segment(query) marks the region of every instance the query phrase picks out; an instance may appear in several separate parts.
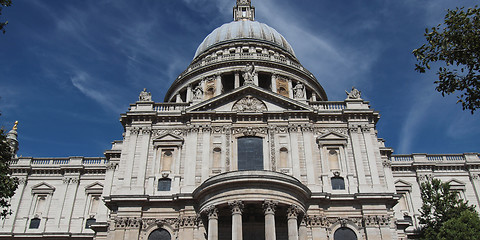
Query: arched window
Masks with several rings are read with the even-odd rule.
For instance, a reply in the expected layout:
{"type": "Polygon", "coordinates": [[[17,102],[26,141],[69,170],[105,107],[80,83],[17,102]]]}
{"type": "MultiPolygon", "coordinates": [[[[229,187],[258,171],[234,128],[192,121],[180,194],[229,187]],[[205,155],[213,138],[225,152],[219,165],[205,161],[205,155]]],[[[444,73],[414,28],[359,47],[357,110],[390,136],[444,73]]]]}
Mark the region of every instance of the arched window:
{"type": "Polygon", "coordinates": [[[263,139],[259,137],[240,137],[237,142],[238,148],[238,170],[264,170],[263,163],[263,139]]]}
{"type": "Polygon", "coordinates": [[[339,164],[339,160],[338,153],[336,149],[330,149],[328,153],[328,158],[329,162],[330,170],[340,170],[339,164]]]}
{"type": "Polygon", "coordinates": [[[170,191],[171,187],[171,179],[167,178],[161,178],[163,179],[159,179],[158,184],[158,191],[170,191]]]}
{"type": "Polygon", "coordinates": [[[149,235],[148,240],[171,240],[171,236],[169,232],[164,229],[159,229],[155,230],[149,235]]]}
{"type": "Polygon", "coordinates": [[[333,177],[331,178],[332,190],[345,190],[345,185],[344,178],[340,177],[333,177]]]}
{"type": "Polygon", "coordinates": [[[284,168],[288,167],[288,152],[287,148],[284,148],[284,147],[280,149],[280,157],[279,166],[280,168],[284,168]]]}
{"type": "Polygon", "coordinates": [[[36,218],[31,219],[29,227],[29,229],[38,229],[41,221],[40,219],[36,217],[36,218]]]}
{"type": "Polygon", "coordinates": [[[96,224],[96,219],[94,218],[90,218],[86,220],[85,228],[88,229],[90,229],[90,225],[94,224],[95,222],[96,224]]]}
{"type": "Polygon", "coordinates": [[[219,168],[221,164],[221,149],[217,147],[213,149],[213,167],[215,168],[219,168]]]}
{"type": "Polygon", "coordinates": [[[162,152],[162,171],[170,171],[171,169],[172,162],[173,156],[173,154],[171,150],[165,150],[163,151],[162,152]]]}
{"type": "Polygon", "coordinates": [[[357,240],[357,237],[354,231],[349,228],[345,227],[340,227],[342,228],[337,229],[334,234],[334,240],[357,240]]]}

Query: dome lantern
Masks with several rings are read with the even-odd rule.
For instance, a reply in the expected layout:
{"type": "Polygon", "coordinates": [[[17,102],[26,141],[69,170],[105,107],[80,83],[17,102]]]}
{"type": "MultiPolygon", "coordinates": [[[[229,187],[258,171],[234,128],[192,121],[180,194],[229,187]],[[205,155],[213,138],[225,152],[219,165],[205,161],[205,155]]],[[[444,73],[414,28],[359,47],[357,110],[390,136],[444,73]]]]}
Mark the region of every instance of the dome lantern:
{"type": "Polygon", "coordinates": [[[251,5],[251,0],[237,0],[237,4],[234,8],[234,21],[248,21],[246,20],[254,21],[255,17],[255,9],[256,8],[251,5]]]}

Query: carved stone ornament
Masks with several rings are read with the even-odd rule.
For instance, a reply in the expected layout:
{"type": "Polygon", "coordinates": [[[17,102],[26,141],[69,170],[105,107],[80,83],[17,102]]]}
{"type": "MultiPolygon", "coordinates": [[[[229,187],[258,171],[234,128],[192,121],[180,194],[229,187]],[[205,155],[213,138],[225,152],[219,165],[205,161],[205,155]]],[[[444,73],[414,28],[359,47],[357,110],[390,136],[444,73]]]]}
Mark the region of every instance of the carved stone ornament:
{"type": "Polygon", "coordinates": [[[256,73],[254,64],[253,63],[251,64],[247,64],[247,65],[244,69],[243,73],[244,83],[246,85],[254,84],[254,78],[256,73]]]}
{"type": "Polygon", "coordinates": [[[267,111],[267,107],[266,106],[263,102],[258,99],[251,96],[246,96],[240,100],[233,106],[232,111],[243,112],[256,112],[258,113],[267,111]]]}
{"type": "Polygon", "coordinates": [[[139,97],[139,101],[142,102],[147,102],[152,101],[152,97],[151,93],[146,91],[146,89],[145,87],[141,93],[140,93],[139,97]]]}
{"type": "Polygon", "coordinates": [[[383,215],[378,215],[380,216],[375,215],[372,215],[368,216],[364,216],[363,220],[364,222],[365,227],[376,227],[389,226],[391,221],[391,219],[389,216],[383,215]]]}
{"type": "Polygon", "coordinates": [[[141,228],[142,224],[142,219],[136,218],[128,218],[118,217],[116,218],[115,219],[115,227],[118,228],[141,228]]]}
{"type": "Polygon", "coordinates": [[[218,219],[218,210],[216,206],[209,206],[209,207],[205,209],[205,211],[209,219],[218,219]]]}
{"type": "Polygon", "coordinates": [[[233,201],[228,203],[231,209],[233,215],[234,214],[241,214],[243,212],[244,204],[243,205],[242,201],[233,201]]]}
{"type": "Polygon", "coordinates": [[[277,203],[271,200],[265,200],[263,204],[263,207],[265,215],[268,214],[274,214],[276,209],[277,203]]]}
{"type": "Polygon", "coordinates": [[[154,130],[153,131],[153,136],[159,136],[167,134],[171,134],[179,136],[183,136],[184,134],[184,130],[182,129],[156,129],[154,130]]]}
{"type": "Polygon", "coordinates": [[[346,91],[347,97],[348,95],[347,99],[361,99],[361,91],[360,91],[354,87],[353,86],[351,92],[346,91]]]}
{"type": "Polygon", "coordinates": [[[200,218],[197,216],[185,216],[180,219],[180,227],[193,227],[198,226],[198,225],[200,222],[200,218]]]}
{"type": "Polygon", "coordinates": [[[25,185],[28,181],[26,177],[19,177],[18,179],[17,177],[19,185],[25,185]]]}
{"type": "Polygon", "coordinates": [[[144,231],[148,229],[153,225],[160,228],[165,227],[163,226],[167,225],[175,229],[178,229],[180,220],[177,218],[158,219],[152,218],[146,218],[142,219],[142,230],[144,231]]]}
{"type": "Polygon", "coordinates": [[[287,219],[296,218],[297,218],[300,211],[299,207],[295,205],[291,205],[287,210],[287,219]]]}
{"type": "Polygon", "coordinates": [[[264,127],[252,128],[254,127],[245,127],[243,128],[234,128],[233,131],[234,134],[242,134],[245,136],[255,136],[258,134],[262,134],[266,135],[268,131],[268,128],[264,127]]]}
{"type": "Polygon", "coordinates": [[[417,176],[418,180],[420,183],[428,181],[431,181],[433,179],[433,175],[431,174],[418,174],[417,176]]]}

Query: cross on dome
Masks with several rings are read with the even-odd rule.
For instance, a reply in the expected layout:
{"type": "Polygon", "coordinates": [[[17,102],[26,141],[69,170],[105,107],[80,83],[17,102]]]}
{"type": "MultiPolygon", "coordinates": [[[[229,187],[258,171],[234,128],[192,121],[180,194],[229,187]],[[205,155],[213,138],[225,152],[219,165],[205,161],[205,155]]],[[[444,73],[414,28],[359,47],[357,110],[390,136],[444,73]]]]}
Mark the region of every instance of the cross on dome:
{"type": "Polygon", "coordinates": [[[251,1],[252,0],[237,0],[237,4],[234,8],[234,21],[245,21],[247,20],[254,21],[255,17],[255,7],[252,6],[251,1]]]}

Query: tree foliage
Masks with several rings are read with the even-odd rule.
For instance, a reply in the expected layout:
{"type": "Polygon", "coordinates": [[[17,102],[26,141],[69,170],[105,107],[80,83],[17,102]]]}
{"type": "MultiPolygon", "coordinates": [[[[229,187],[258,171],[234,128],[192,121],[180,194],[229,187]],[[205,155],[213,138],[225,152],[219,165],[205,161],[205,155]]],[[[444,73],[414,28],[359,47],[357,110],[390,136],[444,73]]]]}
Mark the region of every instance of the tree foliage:
{"type": "Polygon", "coordinates": [[[455,191],[451,191],[449,183],[442,183],[439,179],[434,179],[430,182],[421,183],[421,198],[423,202],[422,206],[420,210],[421,215],[418,219],[423,226],[421,230],[421,239],[426,240],[435,240],[440,239],[440,233],[445,234],[441,236],[451,236],[446,234],[453,234],[452,230],[461,229],[465,227],[475,227],[473,226],[461,226],[460,223],[467,224],[475,221],[468,212],[475,214],[479,218],[474,206],[469,206],[467,202],[459,198],[455,191]]]}
{"type": "Polygon", "coordinates": [[[10,206],[10,198],[13,196],[18,185],[18,180],[10,176],[9,162],[12,157],[12,151],[10,146],[7,142],[6,135],[3,127],[0,131],[0,212],[0,218],[4,218],[11,213],[10,206]]]}
{"type": "Polygon", "coordinates": [[[439,62],[440,66],[437,72],[438,78],[435,82],[437,91],[441,92],[443,96],[451,94],[457,91],[460,93],[457,103],[461,103],[464,110],[468,109],[473,114],[480,106],[480,63],[479,59],[480,53],[480,10],[477,5],[475,8],[470,8],[466,10],[463,8],[457,8],[454,10],[448,10],[444,20],[444,23],[430,29],[426,29],[425,37],[427,42],[419,48],[414,50],[413,53],[417,59],[416,71],[423,73],[431,69],[431,63],[439,62]]]}
{"type": "MultiPolygon", "coordinates": [[[[2,8],[5,7],[11,6],[12,3],[11,0],[0,0],[0,16],[1,14],[2,8]]],[[[8,23],[8,21],[4,21],[6,22],[0,22],[0,32],[1,30],[4,34],[5,32],[5,27],[8,23]]]]}
{"type": "Polygon", "coordinates": [[[480,219],[477,213],[473,211],[466,210],[460,213],[460,217],[451,219],[444,223],[439,232],[438,237],[439,240],[480,240],[480,219]]]}

